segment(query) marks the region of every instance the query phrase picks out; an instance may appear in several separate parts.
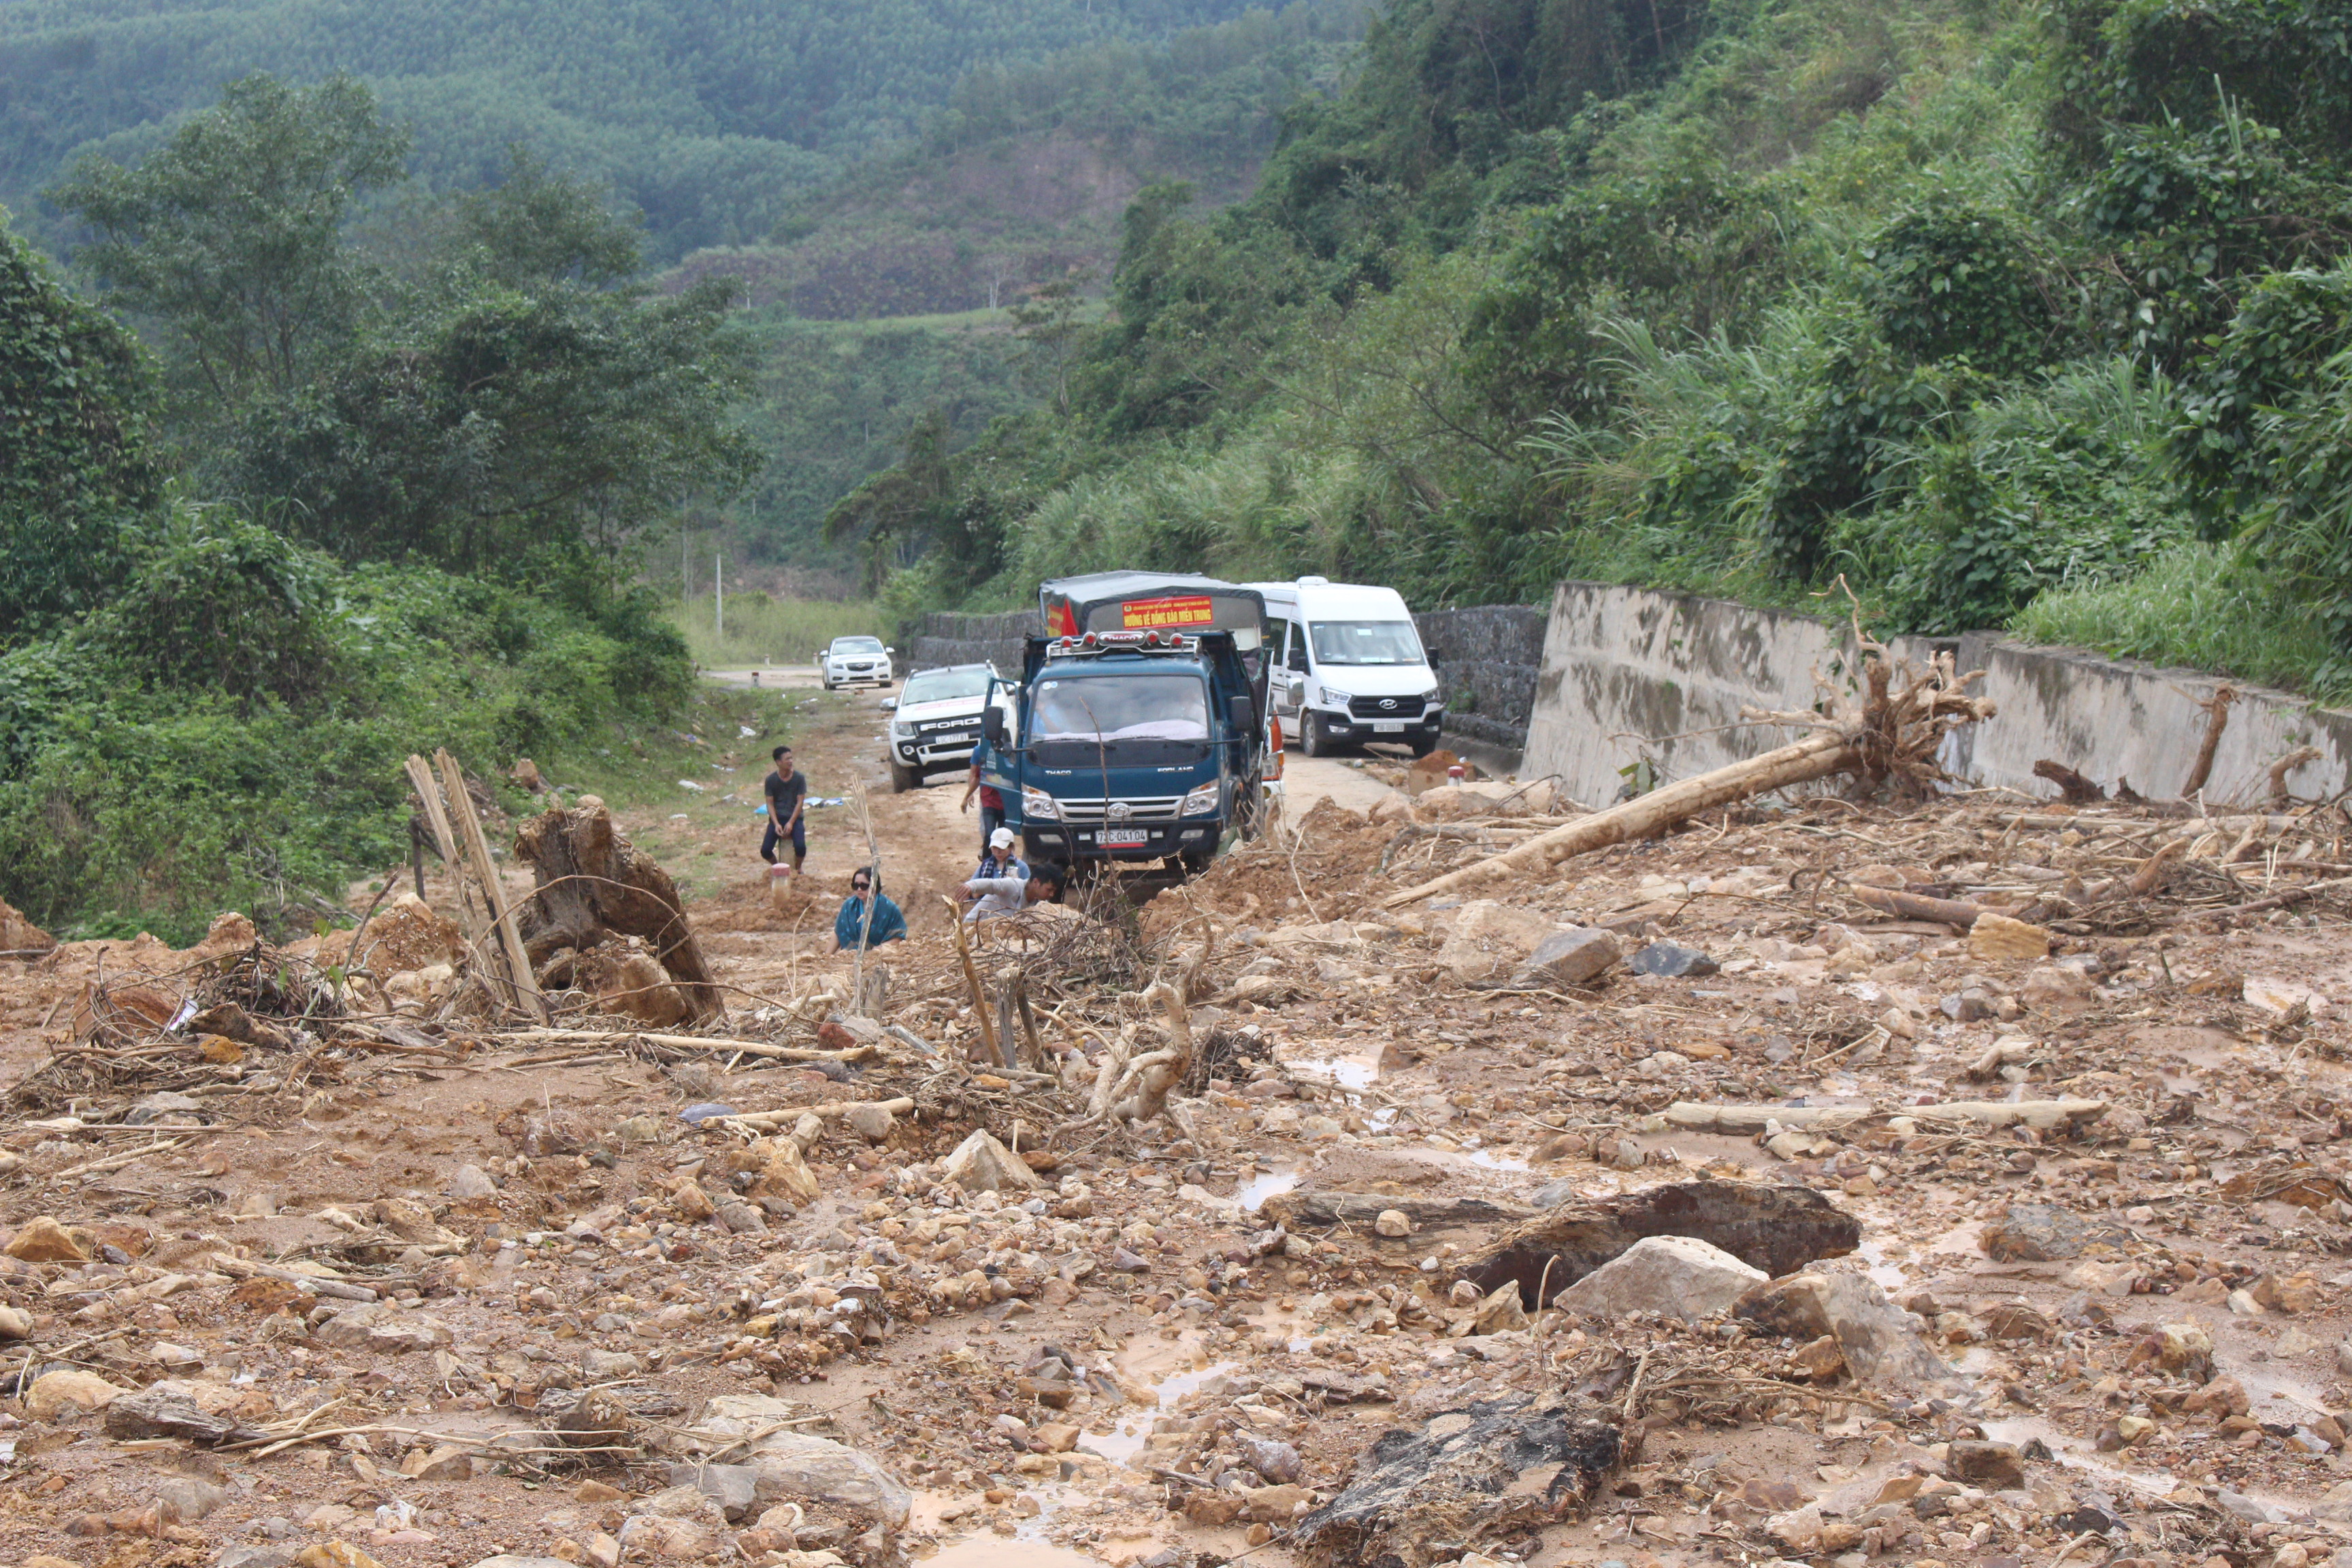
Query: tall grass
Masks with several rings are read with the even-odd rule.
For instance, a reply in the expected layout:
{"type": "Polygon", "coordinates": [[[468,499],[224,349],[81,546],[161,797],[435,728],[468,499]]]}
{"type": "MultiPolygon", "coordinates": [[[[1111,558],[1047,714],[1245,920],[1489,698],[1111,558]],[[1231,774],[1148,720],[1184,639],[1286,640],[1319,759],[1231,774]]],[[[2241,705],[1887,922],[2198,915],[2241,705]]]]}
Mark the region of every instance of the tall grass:
{"type": "Polygon", "coordinates": [[[2271,575],[2240,559],[2233,545],[2188,542],[2165,551],[2137,575],[2108,584],[2044,592],[2015,617],[2009,629],[2025,641],[2085,647],[2117,658],[2202,669],[2304,693],[2324,702],[2352,700],[2352,676],[2322,628],[2315,606],[2284,592],[2271,575]]]}
{"type": "Polygon", "coordinates": [[[771,598],[761,593],[726,594],[721,621],[715,626],[713,595],[705,593],[672,602],[667,613],[684,637],[693,659],[705,668],[738,668],[765,665],[806,664],[837,636],[871,635],[892,639],[887,614],[872,600],[817,601],[771,598]]]}

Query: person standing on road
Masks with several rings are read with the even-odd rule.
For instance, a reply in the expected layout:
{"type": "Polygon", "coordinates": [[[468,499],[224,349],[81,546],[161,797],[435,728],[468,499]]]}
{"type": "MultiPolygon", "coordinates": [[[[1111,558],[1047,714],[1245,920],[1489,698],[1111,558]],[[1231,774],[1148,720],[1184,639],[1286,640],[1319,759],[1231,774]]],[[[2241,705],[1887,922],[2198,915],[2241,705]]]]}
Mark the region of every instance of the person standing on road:
{"type": "Polygon", "coordinates": [[[983,764],[987,748],[983,740],[976,746],[972,755],[966,788],[959,810],[970,810],[976,794],[980,804],[980,826],[984,847],[1004,824],[1005,812],[1001,792],[983,782],[983,764]]]}
{"type": "Polygon", "coordinates": [[[872,873],[864,867],[851,873],[851,896],[845,900],[835,921],[836,951],[857,949],[863,933],[866,947],[870,950],[889,942],[906,940],[908,931],[903,914],[896,903],[876,889],[872,873]]]}
{"type": "Polygon", "coordinates": [[[806,853],[804,814],[808,781],[795,771],[792,750],[787,746],[777,746],[772,754],[774,768],[763,783],[768,806],[768,819],[760,851],[762,859],[775,865],[779,844],[788,837],[792,845],[793,868],[796,874],[801,870],[806,853]]]}

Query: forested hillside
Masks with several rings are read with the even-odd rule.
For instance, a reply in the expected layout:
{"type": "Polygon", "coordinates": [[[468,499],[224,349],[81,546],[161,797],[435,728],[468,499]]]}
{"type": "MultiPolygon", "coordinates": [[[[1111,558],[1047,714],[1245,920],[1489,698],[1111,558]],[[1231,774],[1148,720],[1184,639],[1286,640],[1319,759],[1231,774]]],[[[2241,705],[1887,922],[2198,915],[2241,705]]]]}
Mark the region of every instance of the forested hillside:
{"type": "Polygon", "coordinates": [[[337,909],[344,879],[403,853],[403,754],[447,743],[478,768],[531,753],[554,768],[677,713],[691,684],[684,647],[636,576],[648,542],[669,539],[682,498],[725,502],[758,468],[758,453],[734,417],[752,391],[755,356],[720,286],[660,295],[645,282],[642,232],[588,184],[518,155],[494,189],[417,203],[394,259],[359,242],[353,215],[402,176],[407,139],[362,85],[341,77],[304,89],[258,77],[240,81],[135,167],[91,162],[56,194],[94,237],[78,257],[97,300],[71,290],[21,237],[0,228],[0,895],[46,925],[187,936],[226,903],[282,931],[337,909]]]}
{"type": "Polygon", "coordinates": [[[1538,596],[1561,574],[1595,575],[1801,604],[1843,574],[1889,630],[2001,626],[2332,692],[2352,684],[2352,419],[2343,389],[2352,345],[2352,8],[2342,0],[2071,0],[2037,7],[1967,0],[1764,0],[1715,5],[1626,0],[1399,0],[1372,33],[1344,93],[1301,105],[1250,196],[1206,214],[1180,188],[1145,189],[1129,207],[1107,321],[1077,350],[1066,397],[948,458],[928,445],[836,509],[832,528],[883,560],[921,559],[891,583],[902,605],[1019,603],[1044,573],[1119,563],[1394,581],[1423,604],[1538,596]]]}
{"type": "Polygon", "coordinates": [[[874,146],[914,136],[975,66],[1018,68],[1085,45],[1147,42],[1241,15],[1242,0],[828,0],[787,6],[740,0],[649,0],[629,6],[544,0],[383,0],[360,7],[322,0],[14,0],[0,8],[0,203],[28,216],[31,197],[85,152],[131,162],[232,79],[259,69],[299,84],[346,72],[373,86],[392,120],[415,126],[415,173],[442,192],[493,183],[511,144],[526,145],[553,166],[610,184],[644,211],[657,254],[763,240],[794,204],[874,146]]]}

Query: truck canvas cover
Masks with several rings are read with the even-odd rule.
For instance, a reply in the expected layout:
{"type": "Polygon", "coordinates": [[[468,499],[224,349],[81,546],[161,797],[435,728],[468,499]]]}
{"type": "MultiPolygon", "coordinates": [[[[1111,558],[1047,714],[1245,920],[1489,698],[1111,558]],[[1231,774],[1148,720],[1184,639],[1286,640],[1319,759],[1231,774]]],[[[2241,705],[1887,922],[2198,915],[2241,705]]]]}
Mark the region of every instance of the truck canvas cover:
{"type": "Polygon", "coordinates": [[[1260,643],[1265,611],[1263,596],[1257,590],[1196,574],[1131,572],[1114,572],[1046,581],[1040,588],[1040,608],[1047,637],[1080,636],[1086,633],[1120,631],[1231,632],[1238,650],[1254,650],[1260,643]]]}

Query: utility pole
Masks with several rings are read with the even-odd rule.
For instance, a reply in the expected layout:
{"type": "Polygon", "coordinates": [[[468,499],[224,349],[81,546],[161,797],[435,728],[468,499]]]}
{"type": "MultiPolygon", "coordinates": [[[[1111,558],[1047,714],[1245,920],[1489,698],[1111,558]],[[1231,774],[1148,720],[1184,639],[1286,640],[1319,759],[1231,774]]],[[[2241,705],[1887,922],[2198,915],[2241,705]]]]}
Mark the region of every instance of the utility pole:
{"type": "Polygon", "coordinates": [[[714,638],[723,642],[723,552],[714,552],[714,638]]]}

